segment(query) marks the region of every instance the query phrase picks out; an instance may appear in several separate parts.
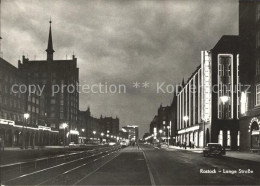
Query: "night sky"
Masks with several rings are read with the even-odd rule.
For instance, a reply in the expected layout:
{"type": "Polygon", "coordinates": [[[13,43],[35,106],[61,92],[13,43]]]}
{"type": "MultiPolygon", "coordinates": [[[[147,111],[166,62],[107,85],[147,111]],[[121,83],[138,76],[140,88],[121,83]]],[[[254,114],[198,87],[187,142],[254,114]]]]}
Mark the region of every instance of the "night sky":
{"type": "Polygon", "coordinates": [[[80,84],[86,84],[91,85],[100,83],[104,84],[127,85],[126,93],[116,94],[108,93],[104,94],[86,93],[80,93],[80,109],[85,111],[89,105],[93,116],[100,117],[100,115],[107,116],[120,117],[120,126],[129,125],[139,125],[141,135],[149,129],[149,125],[161,103],[165,106],[171,103],[173,95],[169,93],[156,93],[156,83],[174,84],[181,83],[183,76],[186,80],[200,63],[200,50],[210,50],[223,35],[229,35],[238,34],[238,1],[230,0],[211,1],[207,0],[164,0],[160,1],[136,0],[127,1],[95,0],[2,0],[2,18],[1,22],[2,36],[2,49],[5,59],[16,66],[18,60],[23,54],[33,60],[46,59],[46,53],[50,16],[52,20],[52,28],[54,51],[54,59],[71,59],[73,51],[78,59],[78,66],[80,70],[80,84]],[[133,87],[133,82],[140,82],[141,87],[137,88],[133,87]],[[150,86],[146,88],[141,86],[146,81],[150,86]]]}

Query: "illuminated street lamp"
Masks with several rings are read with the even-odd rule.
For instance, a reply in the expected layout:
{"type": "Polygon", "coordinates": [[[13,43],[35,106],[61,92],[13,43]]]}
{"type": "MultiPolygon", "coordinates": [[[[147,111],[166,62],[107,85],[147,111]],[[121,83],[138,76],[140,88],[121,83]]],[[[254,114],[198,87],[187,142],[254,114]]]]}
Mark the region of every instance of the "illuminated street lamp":
{"type": "Polygon", "coordinates": [[[62,129],[63,127],[64,131],[64,135],[63,142],[65,148],[66,139],[65,141],[65,130],[68,126],[68,124],[67,123],[63,123],[61,126],[62,129]]]}
{"type": "MultiPolygon", "coordinates": [[[[22,149],[27,148],[26,146],[25,148],[25,142],[26,138],[25,140],[24,127],[25,123],[27,126],[27,121],[30,116],[30,114],[28,113],[24,113],[24,116],[25,122],[24,122],[22,131],[23,139],[22,149]]],[[[26,126],[26,128],[27,128],[27,127],[26,126]]]]}
{"type": "Polygon", "coordinates": [[[226,119],[226,109],[225,105],[226,103],[229,99],[229,97],[227,96],[221,96],[220,99],[222,101],[223,105],[223,111],[224,115],[223,119],[226,119]]]}
{"type": "MultiPolygon", "coordinates": [[[[187,122],[189,119],[189,117],[188,116],[184,116],[183,119],[185,123],[186,128],[187,126],[187,122]]],[[[185,133],[185,140],[186,144],[187,142],[186,136],[187,137],[185,133]]]]}
{"type": "Polygon", "coordinates": [[[94,138],[93,138],[95,142],[95,137],[96,131],[93,131],[94,138]]]}
{"type": "Polygon", "coordinates": [[[103,140],[104,133],[102,131],[101,136],[101,143],[103,140]]]}
{"type": "MultiPolygon", "coordinates": [[[[82,130],[83,134],[85,131],[85,129],[83,127],[82,130]]],[[[83,142],[84,144],[84,139],[82,137],[83,142]]],[[[85,136],[84,134],[83,136],[85,136]]],[[[86,140],[85,139],[85,141],[86,141],[86,140]]]]}
{"type": "Polygon", "coordinates": [[[170,126],[167,126],[168,131],[167,135],[168,133],[167,137],[168,135],[167,140],[168,138],[168,148],[169,146],[169,136],[170,126]]]}

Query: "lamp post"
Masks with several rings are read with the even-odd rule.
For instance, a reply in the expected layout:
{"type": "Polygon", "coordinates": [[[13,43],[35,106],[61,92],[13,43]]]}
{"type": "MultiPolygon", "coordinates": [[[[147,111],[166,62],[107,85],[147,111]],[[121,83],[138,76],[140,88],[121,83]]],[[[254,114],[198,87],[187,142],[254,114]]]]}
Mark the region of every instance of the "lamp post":
{"type": "Polygon", "coordinates": [[[168,138],[167,136],[168,144],[168,148],[169,146],[169,136],[170,126],[167,126],[168,131],[167,134],[168,138]]]}
{"type": "Polygon", "coordinates": [[[226,103],[229,99],[229,97],[228,96],[221,96],[220,98],[223,104],[223,112],[221,112],[225,114],[224,115],[223,119],[226,119],[226,112],[225,109],[226,111],[225,107],[226,109],[225,105],[226,103]]]}
{"type": "MultiPolygon", "coordinates": [[[[83,127],[82,129],[83,135],[85,131],[85,130],[83,127]]],[[[84,141],[83,137],[82,135],[83,143],[84,141]]],[[[85,135],[84,134],[84,136],[85,136],[85,135]]]]}
{"type": "Polygon", "coordinates": [[[159,143],[159,147],[161,145],[161,141],[162,139],[161,135],[163,131],[162,130],[161,128],[159,131],[160,136],[159,143]]]}
{"type": "Polygon", "coordinates": [[[95,141],[95,137],[96,131],[93,131],[93,135],[94,135],[93,141],[95,141]]]}
{"type": "MultiPolygon", "coordinates": [[[[189,117],[188,116],[184,116],[183,119],[185,123],[185,127],[187,127],[187,122],[189,119],[189,117]]],[[[186,142],[185,149],[186,149],[187,142],[186,133],[185,136],[185,144],[186,142]]]]}
{"type": "Polygon", "coordinates": [[[101,132],[101,143],[103,140],[104,133],[102,132],[101,132]]]}
{"type": "MultiPolygon", "coordinates": [[[[23,142],[22,149],[27,148],[26,143],[25,145],[26,141],[24,131],[24,125],[26,124],[27,125],[27,121],[30,116],[30,114],[28,113],[24,113],[25,124],[24,122],[22,132],[23,138],[23,142]]],[[[26,127],[27,130],[27,126],[26,127]]]]}
{"type": "Polygon", "coordinates": [[[66,137],[65,130],[68,126],[68,124],[67,123],[63,123],[61,127],[63,128],[64,132],[63,139],[63,143],[65,149],[66,137]]]}

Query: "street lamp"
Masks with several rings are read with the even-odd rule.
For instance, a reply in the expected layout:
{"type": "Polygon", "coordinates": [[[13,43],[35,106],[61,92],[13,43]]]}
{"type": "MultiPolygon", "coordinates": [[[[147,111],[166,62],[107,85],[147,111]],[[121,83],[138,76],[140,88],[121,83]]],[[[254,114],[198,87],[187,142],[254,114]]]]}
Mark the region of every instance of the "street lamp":
{"type": "Polygon", "coordinates": [[[96,131],[93,131],[94,138],[93,139],[95,142],[95,137],[96,131]]]}
{"type": "Polygon", "coordinates": [[[65,149],[65,145],[66,142],[65,138],[66,140],[65,135],[65,130],[68,126],[68,124],[67,123],[63,123],[61,126],[61,128],[65,129],[64,130],[64,134],[63,143],[65,149]]]}
{"type": "MultiPolygon", "coordinates": [[[[28,113],[24,113],[25,124],[24,122],[22,131],[23,137],[23,142],[22,149],[27,148],[25,144],[25,140],[27,139],[25,139],[24,128],[24,124],[28,125],[27,124],[27,121],[30,116],[30,114],[28,113]]],[[[26,126],[26,128],[27,128],[27,127],[26,126]]]]}
{"type": "MultiPolygon", "coordinates": [[[[85,129],[84,128],[82,128],[82,131],[84,133],[85,132],[85,129]]],[[[84,143],[84,139],[82,138],[83,141],[84,143]]],[[[82,137],[83,137],[83,136],[82,137]]]]}
{"type": "Polygon", "coordinates": [[[223,112],[221,112],[225,114],[224,115],[223,119],[226,119],[226,114],[225,107],[226,109],[225,105],[226,103],[229,99],[229,97],[227,96],[221,96],[220,99],[222,101],[223,105],[223,112]]]}
{"type": "MultiPolygon", "coordinates": [[[[187,115],[183,117],[183,119],[185,123],[185,127],[187,127],[187,122],[189,119],[189,117],[187,115]]],[[[185,133],[185,142],[187,145],[187,137],[185,133]]],[[[186,146],[186,145],[185,144],[185,146],[186,146]]],[[[185,148],[186,150],[186,147],[185,148]]]]}
{"type": "Polygon", "coordinates": [[[102,131],[101,136],[101,143],[103,140],[104,133],[102,131]]]}
{"type": "Polygon", "coordinates": [[[159,141],[159,145],[161,145],[162,138],[161,135],[163,131],[162,130],[161,128],[159,131],[160,136],[159,141]]]}
{"type": "Polygon", "coordinates": [[[168,132],[167,134],[168,138],[167,136],[168,142],[168,148],[169,146],[169,136],[170,126],[167,126],[168,132]]]}

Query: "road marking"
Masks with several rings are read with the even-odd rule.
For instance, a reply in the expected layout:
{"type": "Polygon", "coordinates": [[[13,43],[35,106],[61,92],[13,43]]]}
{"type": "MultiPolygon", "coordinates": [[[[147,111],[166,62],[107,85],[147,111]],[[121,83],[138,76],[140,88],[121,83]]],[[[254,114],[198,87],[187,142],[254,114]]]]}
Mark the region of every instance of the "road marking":
{"type": "Polygon", "coordinates": [[[147,167],[148,169],[150,180],[152,186],[153,186],[157,185],[155,183],[154,177],[152,173],[151,168],[148,161],[146,156],[143,150],[143,155],[146,162],[147,167]]]}
{"type": "MultiPolygon", "coordinates": [[[[104,164],[99,167],[85,176],[81,179],[77,181],[77,182],[73,184],[73,186],[78,184],[79,183],[83,180],[85,179],[94,173],[97,172],[97,171],[108,163],[112,161],[114,159],[119,156],[120,153],[118,153],[116,156],[109,160],[104,164]]],[[[118,152],[119,151],[116,151],[114,152],[118,152]]]]}

